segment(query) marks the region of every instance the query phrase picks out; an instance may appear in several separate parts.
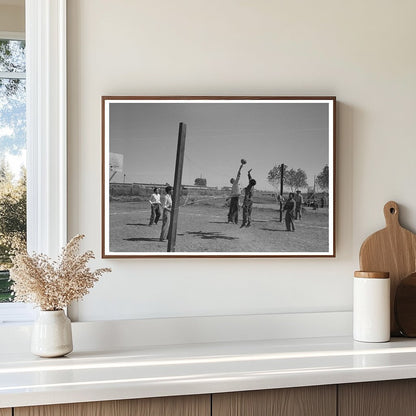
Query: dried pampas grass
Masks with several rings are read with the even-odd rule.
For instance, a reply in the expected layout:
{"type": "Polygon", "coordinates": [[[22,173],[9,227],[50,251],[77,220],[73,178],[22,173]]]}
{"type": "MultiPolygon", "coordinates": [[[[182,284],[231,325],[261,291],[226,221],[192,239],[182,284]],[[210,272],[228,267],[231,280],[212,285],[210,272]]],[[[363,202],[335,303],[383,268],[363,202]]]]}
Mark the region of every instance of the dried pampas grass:
{"type": "Polygon", "coordinates": [[[44,254],[35,254],[29,255],[26,250],[18,252],[13,259],[13,266],[10,271],[10,278],[13,282],[14,302],[22,302],[33,303],[41,309],[50,311],[59,310],[69,305],[72,301],[80,299],[86,295],[103,273],[110,272],[111,268],[103,268],[92,271],[87,267],[88,260],[95,258],[93,252],[89,251],[79,255],[79,244],[85,235],[76,235],[63,249],[58,261],[54,261],[44,254]]]}

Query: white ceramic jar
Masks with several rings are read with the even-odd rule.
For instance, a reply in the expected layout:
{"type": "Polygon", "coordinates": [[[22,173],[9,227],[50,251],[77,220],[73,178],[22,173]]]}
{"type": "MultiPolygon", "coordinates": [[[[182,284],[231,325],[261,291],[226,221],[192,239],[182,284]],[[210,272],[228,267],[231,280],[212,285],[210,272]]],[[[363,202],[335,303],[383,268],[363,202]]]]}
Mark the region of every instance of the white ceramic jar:
{"type": "Polygon", "coordinates": [[[386,342],[390,340],[390,284],[389,273],[385,272],[371,272],[357,271],[354,273],[353,296],[353,337],[355,341],[370,342],[386,342]]]}
{"type": "Polygon", "coordinates": [[[57,357],[65,355],[71,352],[73,348],[71,322],[62,309],[57,311],[39,311],[39,316],[33,326],[31,345],[31,351],[32,353],[41,357],[57,357]]]}

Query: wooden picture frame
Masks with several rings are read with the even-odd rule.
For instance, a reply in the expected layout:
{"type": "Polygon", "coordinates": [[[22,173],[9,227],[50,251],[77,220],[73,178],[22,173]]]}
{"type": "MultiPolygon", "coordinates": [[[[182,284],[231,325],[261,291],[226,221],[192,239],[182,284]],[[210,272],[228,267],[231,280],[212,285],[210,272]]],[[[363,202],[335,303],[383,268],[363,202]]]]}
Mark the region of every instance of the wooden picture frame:
{"type": "Polygon", "coordinates": [[[335,257],[335,210],[336,98],[332,96],[281,97],[272,96],[102,96],[102,258],[184,257],[335,257]]]}

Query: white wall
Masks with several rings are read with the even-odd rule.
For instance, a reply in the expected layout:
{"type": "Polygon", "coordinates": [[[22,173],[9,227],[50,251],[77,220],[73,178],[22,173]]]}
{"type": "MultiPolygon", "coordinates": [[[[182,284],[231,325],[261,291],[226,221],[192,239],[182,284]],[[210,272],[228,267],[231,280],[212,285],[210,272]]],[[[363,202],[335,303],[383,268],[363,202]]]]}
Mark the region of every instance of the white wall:
{"type": "Polygon", "coordinates": [[[11,1],[6,4],[0,4],[0,32],[25,32],[25,17],[24,6],[23,2],[19,1],[11,1]]]}
{"type": "Polygon", "coordinates": [[[361,242],[370,233],[384,226],[383,204],[392,199],[401,204],[402,224],[416,230],[416,199],[414,193],[416,134],[416,50],[414,46],[416,5],[415,1],[355,0],[348,2],[329,0],[308,1],[184,0],[151,2],[132,0],[68,0],[69,186],[69,237],[79,232],[86,234],[84,247],[93,249],[98,259],[93,266],[110,266],[114,271],[102,279],[85,299],[72,309],[72,317],[81,321],[112,319],[179,316],[352,310],[351,278],[358,265],[358,253],[361,242]],[[100,99],[101,95],[336,95],[338,100],[337,157],[337,240],[337,258],[331,259],[137,259],[100,260],[100,188],[101,184],[100,135],[100,99]]]}

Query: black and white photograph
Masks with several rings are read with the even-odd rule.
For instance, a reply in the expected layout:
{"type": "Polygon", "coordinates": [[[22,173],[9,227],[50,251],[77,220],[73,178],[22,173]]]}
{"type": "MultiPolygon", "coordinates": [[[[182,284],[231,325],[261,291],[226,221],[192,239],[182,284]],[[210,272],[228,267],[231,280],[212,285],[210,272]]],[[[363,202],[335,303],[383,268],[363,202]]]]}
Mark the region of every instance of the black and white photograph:
{"type": "Polygon", "coordinates": [[[335,127],[335,97],[102,97],[102,217],[103,257],[153,257],[170,256],[195,257],[335,257],[334,227],[335,127]]]}

